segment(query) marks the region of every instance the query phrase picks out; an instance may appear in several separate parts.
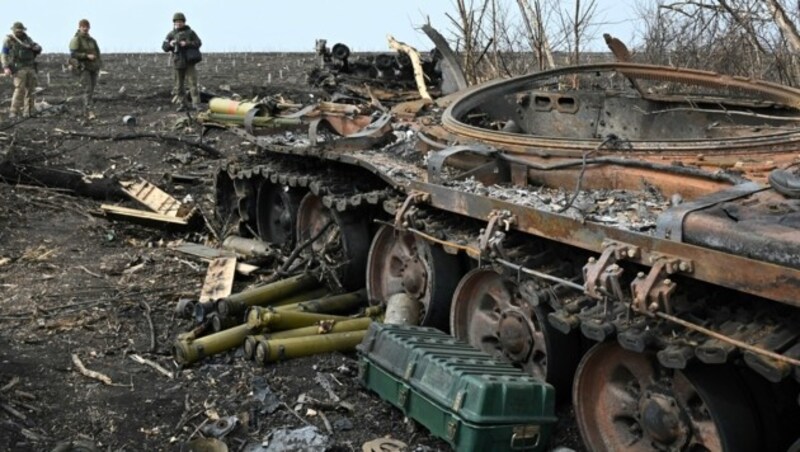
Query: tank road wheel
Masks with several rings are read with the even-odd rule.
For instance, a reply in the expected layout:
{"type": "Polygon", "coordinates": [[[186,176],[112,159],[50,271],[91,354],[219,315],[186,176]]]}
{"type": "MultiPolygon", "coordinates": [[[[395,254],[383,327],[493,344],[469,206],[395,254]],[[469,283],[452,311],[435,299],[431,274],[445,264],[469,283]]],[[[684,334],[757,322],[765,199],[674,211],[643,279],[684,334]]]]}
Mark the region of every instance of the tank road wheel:
{"type": "Polygon", "coordinates": [[[215,210],[217,217],[222,225],[223,233],[238,225],[239,221],[238,200],[233,181],[227,171],[223,168],[218,171],[215,178],[215,210]]]}
{"type": "Polygon", "coordinates": [[[595,346],[585,355],[578,368],[573,389],[573,398],[578,426],[584,441],[595,451],[641,451],[664,450],[713,451],[743,451],[759,449],[758,420],[747,389],[740,376],[733,368],[726,366],[706,366],[684,371],[668,370],[660,367],[654,355],[628,351],[615,343],[603,343],[595,346]]]}
{"type": "Polygon", "coordinates": [[[261,240],[289,248],[294,247],[296,226],[297,211],[304,194],[304,190],[278,185],[265,180],[259,185],[257,196],[256,219],[258,233],[261,240]]]}
{"type": "Polygon", "coordinates": [[[433,246],[410,232],[398,231],[386,224],[380,228],[372,242],[367,265],[367,291],[369,299],[386,302],[392,295],[403,292],[421,303],[420,323],[425,326],[431,326],[448,331],[448,319],[452,294],[461,275],[458,257],[447,253],[438,246],[433,246]]]}
{"type": "Polygon", "coordinates": [[[555,330],[547,321],[548,309],[542,305],[535,307],[521,297],[514,283],[493,270],[480,268],[471,271],[463,277],[454,293],[450,321],[453,335],[497,357],[508,360],[520,366],[528,373],[554,385],[558,394],[569,394],[569,389],[580,352],[580,339],[577,334],[565,335],[555,330]]]}
{"type": "Polygon", "coordinates": [[[357,290],[363,288],[365,283],[365,272],[370,239],[368,227],[368,218],[361,212],[337,212],[324,206],[320,197],[310,192],[303,197],[297,212],[297,241],[300,245],[313,237],[320,236],[309,246],[328,268],[337,268],[337,274],[343,287],[349,290],[357,290]]]}

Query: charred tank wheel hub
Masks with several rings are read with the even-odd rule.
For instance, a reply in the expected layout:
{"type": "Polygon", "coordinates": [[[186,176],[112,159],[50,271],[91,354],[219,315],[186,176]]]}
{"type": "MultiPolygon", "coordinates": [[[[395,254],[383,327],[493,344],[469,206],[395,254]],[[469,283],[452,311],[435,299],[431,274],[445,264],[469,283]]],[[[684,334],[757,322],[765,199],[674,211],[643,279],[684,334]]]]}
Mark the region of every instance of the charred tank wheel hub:
{"type": "Polygon", "coordinates": [[[527,312],[514,283],[491,269],[475,269],[463,277],[452,298],[454,304],[451,314],[451,327],[454,335],[495,356],[505,358],[521,365],[531,374],[543,378],[547,376],[547,349],[544,335],[536,328],[532,320],[533,314],[527,312]]]}
{"type": "MultiPolygon", "coordinates": [[[[420,258],[416,256],[406,259],[402,271],[402,284],[407,294],[420,301],[424,296],[426,291],[427,277],[427,271],[420,258]]],[[[412,248],[412,252],[416,253],[416,248],[412,248]]]]}
{"type": "Polygon", "coordinates": [[[329,209],[323,204],[321,197],[309,192],[302,198],[297,211],[297,229],[296,233],[298,244],[314,239],[310,247],[324,267],[339,262],[335,269],[339,282],[345,289],[356,290],[364,287],[365,268],[370,240],[368,224],[369,218],[363,212],[353,211],[340,212],[329,209]]]}
{"type": "Polygon", "coordinates": [[[453,291],[461,274],[459,261],[457,256],[446,253],[439,247],[419,238],[411,232],[395,230],[392,226],[385,225],[377,232],[370,248],[367,266],[367,287],[368,297],[371,301],[379,303],[388,301],[391,296],[404,293],[420,303],[420,323],[425,326],[433,326],[447,331],[447,322],[453,291]]]}
{"type": "Polygon", "coordinates": [[[511,310],[501,313],[501,319],[498,325],[497,335],[504,352],[507,357],[513,361],[526,361],[530,352],[531,348],[534,342],[534,338],[529,327],[528,322],[523,313],[511,310]]]}
{"type": "Polygon", "coordinates": [[[656,393],[646,392],[639,404],[639,419],[644,435],[651,438],[653,443],[671,448],[681,448],[685,443],[688,432],[688,426],[682,421],[683,416],[675,398],[670,396],[656,393]]]}
{"type": "Polygon", "coordinates": [[[747,385],[734,368],[727,366],[692,367],[679,371],[668,370],[661,367],[654,353],[639,353],[623,349],[618,343],[607,342],[596,345],[586,353],[578,367],[573,388],[573,400],[578,426],[585,443],[591,444],[594,451],[650,451],[654,450],[677,451],[757,450],[761,440],[756,413],[747,385]]]}

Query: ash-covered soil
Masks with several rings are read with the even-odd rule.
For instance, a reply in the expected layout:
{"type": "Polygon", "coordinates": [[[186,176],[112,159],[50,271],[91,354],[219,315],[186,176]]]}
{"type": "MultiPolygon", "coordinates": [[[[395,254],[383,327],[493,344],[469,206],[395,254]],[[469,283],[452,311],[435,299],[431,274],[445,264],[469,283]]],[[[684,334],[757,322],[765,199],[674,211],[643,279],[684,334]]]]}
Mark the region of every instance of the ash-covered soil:
{"type": "MultiPolygon", "coordinates": [[[[231,451],[286,450],[279,437],[289,432],[299,435],[315,450],[362,450],[363,443],[388,435],[418,450],[449,450],[447,445],[359,386],[355,378],[358,363],[354,355],[328,354],[262,367],[242,359],[241,352],[230,352],[182,370],[172,360],[171,347],[176,335],[192,328],[190,321],[175,316],[175,305],[180,298],[197,298],[205,275],[206,264],[171,250],[169,246],[184,241],[215,245],[213,209],[213,172],[221,163],[255,152],[255,148],[225,131],[210,129],[202,141],[225,155],[214,159],[198,147],[141,135],[170,135],[197,142],[202,129],[170,104],[172,76],[167,54],[107,55],[96,96],[98,119],[88,122],[81,119],[77,80],[62,68],[66,55],[42,55],[39,71],[41,114],[15,124],[6,119],[12,90],[10,79],[0,80],[0,162],[76,170],[89,177],[102,176],[123,180],[143,177],[178,198],[196,201],[210,226],[198,232],[176,232],[104,218],[99,208],[103,201],[75,195],[70,191],[25,184],[0,183],[0,450],[31,451],[58,450],[188,450],[186,443],[209,434],[222,418],[238,425],[223,438],[231,451]],[[111,385],[79,373],[76,357],[85,368],[109,376],[111,385]],[[135,356],[160,364],[172,377],[134,360],[135,356]],[[123,116],[136,117],[136,126],[123,125],[123,116]],[[193,182],[173,183],[174,176],[188,176],[193,182]]],[[[311,54],[209,54],[199,68],[201,84],[206,91],[245,98],[277,94],[300,104],[323,95],[305,86],[305,73],[315,62],[311,54]]],[[[580,441],[568,408],[564,408],[554,444],[578,448],[580,441]]],[[[235,291],[257,282],[259,277],[237,277],[235,291]]]]}

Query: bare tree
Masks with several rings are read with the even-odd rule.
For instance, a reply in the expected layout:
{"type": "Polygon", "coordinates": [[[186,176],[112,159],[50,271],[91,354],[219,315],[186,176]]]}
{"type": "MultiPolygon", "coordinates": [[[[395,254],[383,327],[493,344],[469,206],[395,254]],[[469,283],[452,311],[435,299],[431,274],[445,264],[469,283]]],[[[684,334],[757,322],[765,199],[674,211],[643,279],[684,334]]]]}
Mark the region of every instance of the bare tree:
{"type": "MultiPolygon", "coordinates": [[[[567,63],[575,65],[580,64],[583,41],[589,39],[593,31],[593,21],[597,12],[597,0],[574,0],[573,7],[565,6],[561,6],[558,11],[558,20],[563,41],[567,48],[569,57],[567,63]]],[[[554,2],[558,5],[563,5],[565,2],[554,2]]]]}
{"type": "Polygon", "coordinates": [[[546,30],[546,19],[543,15],[543,10],[541,0],[516,0],[520,11],[522,21],[527,33],[528,40],[530,47],[535,54],[539,69],[555,68],[555,63],[546,30]]]}
{"type": "Polygon", "coordinates": [[[670,2],[660,1],[654,4],[648,1],[640,3],[639,15],[644,25],[643,44],[638,53],[648,62],[686,66],[745,76],[769,79],[795,85],[800,75],[797,55],[800,50],[800,38],[792,16],[787,11],[786,0],[691,0],[670,2]]]}
{"type": "Polygon", "coordinates": [[[556,52],[568,55],[567,62],[579,63],[583,42],[591,37],[594,30],[593,22],[597,7],[597,0],[574,0],[565,7],[563,1],[553,0],[453,0],[455,12],[447,15],[451,22],[452,42],[460,55],[467,79],[471,84],[490,78],[510,76],[531,71],[556,67],[556,52]]]}

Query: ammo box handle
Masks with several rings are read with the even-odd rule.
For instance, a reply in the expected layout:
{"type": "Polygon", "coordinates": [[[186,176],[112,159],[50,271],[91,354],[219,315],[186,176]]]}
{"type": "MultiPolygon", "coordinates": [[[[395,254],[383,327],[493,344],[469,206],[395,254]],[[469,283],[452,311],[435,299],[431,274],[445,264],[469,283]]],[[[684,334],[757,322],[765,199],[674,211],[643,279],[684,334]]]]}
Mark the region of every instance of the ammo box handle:
{"type": "Polygon", "coordinates": [[[528,425],[526,426],[514,427],[510,442],[510,450],[528,450],[537,447],[540,441],[540,426],[536,425],[528,425]]]}

